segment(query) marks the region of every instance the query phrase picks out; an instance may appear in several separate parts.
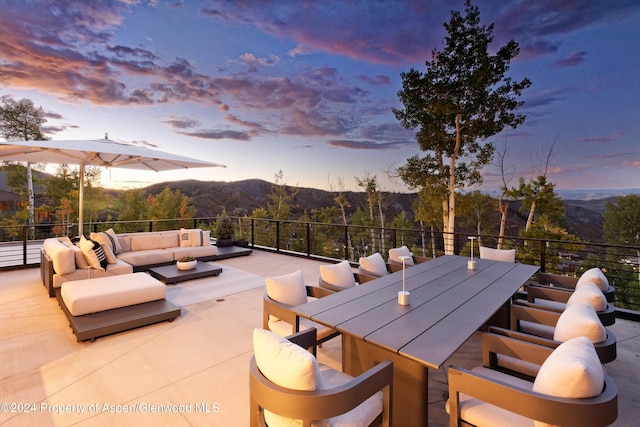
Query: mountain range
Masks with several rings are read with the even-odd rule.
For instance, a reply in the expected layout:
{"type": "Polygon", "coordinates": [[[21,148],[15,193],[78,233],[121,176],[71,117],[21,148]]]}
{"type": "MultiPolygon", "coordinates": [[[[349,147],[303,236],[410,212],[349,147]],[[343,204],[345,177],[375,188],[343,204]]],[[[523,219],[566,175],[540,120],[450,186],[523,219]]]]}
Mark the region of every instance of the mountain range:
{"type": "MultiPolygon", "coordinates": [[[[218,215],[223,206],[230,215],[237,208],[244,209],[248,215],[256,208],[267,206],[267,196],[272,193],[273,184],[263,180],[251,179],[232,182],[203,181],[189,180],[154,184],[144,188],[144,193],[157,194],[167,187],[173,190],[178,190],[191,198],[192,203],[196,208],[196,216],[207,217],[218,215]]],[[[603,242],[603,214],[607,203],[613,202],[616,196],[598,199],[582,200],[564,199],[565,217],[568,232],[588,241],[603,242]]],[[[336,194],[320,189],[296,187],[291,189],[297,193],[291,203],[293,217],[312,210],[335,205],[334,198],[336,194]]],[[[392,218],[404,210],[409,220],[413,220],[413,204],[417,196],[415,193],[384,193],[384,207],[387,218],[392,218]]],[[[512,201],[507,225],[510,233],[517,235],[517,231],[525,226],[526,216],[518,211],[520,204],[512,201]]],[[[365,192],[348,192],[343,192],[350,205],[346,213],[352,213],[359,207],[367,210],[367,196],[365,192]]]]}
{"type": "MultiPolygon", "coordinates": [[[[248,215],[256,208],[265,207],[273,188],[273,183],[257,179],[249,179],[240,181],[228,182],[187,180],[152,184],[142,189],[145,194],[158,194],[166,187],[172,190],[178,190],[190,198],[198,217],[215,217],[224,207],[230,215],[237,209],[243,209],[248,215]]],[[[614,201],[617,196],[639,193],[639,190],[619,190],[613,197],[577,199],[563,197],[565,212],[565,220],[568,232],[588,241],[603,242],[603,213],[607,203],[614,201]]],[[[293,218],[316,209],[335,205],[334,198],[337,194],[327,191],[313,188],[291,187],[296,195],[291,202],[293,218]]],[[[413,193],[384,193],[384,207],[387,218],[392,218],[404,210],[407,214],[408,219],[413,220],[413,204],[417,196],[413,193]]],[[[519,203],[512,202],[508,222],[508,233],[517,235],[517,231],[524,226],[526,219],[523,213],[519,212],[519,203]]],[[[343,193],[350,204],[347,213],[351,214],[358,208],[367,209],[367,196],[365,192],[356,192],[348,191],[343,193]]],[[[0,190],[8,191],[5,174],[0,170],[0,190]]],[[[594,196],[596,190],[581,190],[583,196],[594,196]]],[[[110,193],[117,194],[118,190],[109,190],[110,193]]],[[[559,191],[560,195],[568,193],[559,191]]]]}

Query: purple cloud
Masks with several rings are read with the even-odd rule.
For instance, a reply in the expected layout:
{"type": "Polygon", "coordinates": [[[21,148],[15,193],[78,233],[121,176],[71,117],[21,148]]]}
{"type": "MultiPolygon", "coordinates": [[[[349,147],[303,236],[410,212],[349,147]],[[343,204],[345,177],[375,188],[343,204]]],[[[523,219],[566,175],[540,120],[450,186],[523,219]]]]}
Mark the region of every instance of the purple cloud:
{"type": "Polygon", "coordinates": [[[367,140],[352,140],[336,139],[334,140],[327,140],[326,142],[328,146],[336,147],[360,150],[383,150],[394,149],[414,144],[414,141],[400,141],[382,142],[378,142],[367,140]]]}
{"type": "Polygon", "coordinates": [[[584,62],[587,52],[585,51],[580,51],[573,54],[565,58],[560,59],[554,63],[559,67],[574,67],[584,62]]]}
{"type": "Polygon", "coordinates": [[[576,141],[579,143],[602,143],[618,141],[625,136],[625,132],[621,131],[616,131],[611,134],[606,136],[595,137],[583,138],[576,141]]]}

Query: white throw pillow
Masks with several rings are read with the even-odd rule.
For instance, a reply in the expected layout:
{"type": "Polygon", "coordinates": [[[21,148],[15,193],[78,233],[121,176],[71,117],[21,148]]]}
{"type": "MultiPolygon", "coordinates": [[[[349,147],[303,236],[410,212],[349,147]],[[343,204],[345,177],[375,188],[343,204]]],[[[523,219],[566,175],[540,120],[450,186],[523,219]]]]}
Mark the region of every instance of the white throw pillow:
{"type": "Polygon", "coordinates": [[[90,233],[90,239],[96,241],[102,245],[108,246],[114,254],[118,254],[123,252],[121,245],[113,229],[108,229],[106,232],[90,233]]]}
{"type": "Polygon", "coordinates": [[[582,284],[572,293],[566,304],[567,307],[573,304],[581,302],[587,302],[597,311],[605,310],[607,303],[606,298],[596,283],[587,282],[582,284]]]}
{"type": "Polygon", "coordinates": [[[588,302],[580,302],[567,307],[560,316],[556,324],[553,339],[561,342],[565,342],[580,336],[584,336],[590,339],[594,343],[602,342],[606,340],[606,330],[600,321],[593,307],[588,302]]]}
{"type": "Polygon", "coordinates": [[[608,280],[602,271],[599,268],[595,267],[584,272],[578,280],[576,286],[577,289],[581,284],[591,282],[596,284],[603,291],[607,290],[609,284],[608,280]]]}
{"type": "Polygon", "coordinates": [[[187,229],[181,228],[180,233],[180,247],[192,247],[205,246],[210,245],[210,230],[194,229],[187,229]]]}
{"type": "MultiPolygon", "coordinates": [[[[557,397],[572,398],[587,398],[597,396],[602,392],[604,384],[604,370],[593,345],[587,337],[577,337],[561,344],[551,354],[541,366],[533,385],[533,391],[557,397]]],[[[547,423],[535,422],[536,427],[547,426],[547,423]]]]}
{"type": "Polygon", "coordinates": [[[321,277],[325,282],[343,288],[355,287],[356,283],[353,272],[349,262],[346,260],[336,264],[321,265],[319,268],[321,277]]]}
{"type": "Polygon", "coordinates": [[[410,251],[407,246],[403,246],[398,248],[389,249],[389,258],[397,263],[402,264],[402,259],[400,259],[401,256],[405,256],[409,258],[405,260],[405,266],[410,266],[414,265],[413,257],[410,251]]]}
{"type": "Polygon", "coordinates": [[[268,296],[272,299],[276,301],[287,305],[294,306],[305,304],[307,301],[306,287],[304,281],[301,270],[285,275],[274,277],[266,277],[266,288],[268,296]]]}
{"type": "Polygon", "coordinates": [[[388,273],[387,268],[383,259],[380,253],[377,252],[367,257],[359,257],[359,263],[361,268],[378,276],[383,276],[388,273]]]}
{"type": "Polygon", "coordinates": [[[103,250],[100,244],[94,241],[81,236],[80,240],[79,245],[89,264],[93,268],[97,270],[105,271],[107,264],[108,264],[103,250]]]}

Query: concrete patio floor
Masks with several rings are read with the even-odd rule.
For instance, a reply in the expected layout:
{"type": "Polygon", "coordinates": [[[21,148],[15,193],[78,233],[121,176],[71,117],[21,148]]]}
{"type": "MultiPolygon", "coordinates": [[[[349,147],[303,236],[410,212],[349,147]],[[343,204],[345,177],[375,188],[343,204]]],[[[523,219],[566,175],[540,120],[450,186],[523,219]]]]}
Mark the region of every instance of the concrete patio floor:
{"type": "MultiPolygon", "coordinates": [[[[248,426],[248,363],[252,354],[251,335],[254,328],[261,327],[263,287],[234,294],[221,300],[200,302],[183,307],[182,315],[172,323],[165,322],[101,338],[94,342],[77,343],[56,300],[48,297],[42,284],[39,269],[0,272],[0,404],[0,425],[7,426],[166,426],[248,426]]],[[[640,414],[640,323],[618,319],[611,329],[618,338],[618,358],[605,367],[619,387],[619,416],[616,426],[634,426],[640,414]]],[[[265,277],[302,270],[307,284],[317,284],[320,262],[254,250],[253,255],[216,262],[265,277]]],[[[430,372],[430,426],[448,426],[443,397],[446,388],[444,369],[430,372]]],[[[479,334],[475,334],[447,363],[472,368],[480,363],[479,334]]],[[[321,362],[340,368],[341,347],[339,338],[325,343],[317,356],[321,362]]]]}

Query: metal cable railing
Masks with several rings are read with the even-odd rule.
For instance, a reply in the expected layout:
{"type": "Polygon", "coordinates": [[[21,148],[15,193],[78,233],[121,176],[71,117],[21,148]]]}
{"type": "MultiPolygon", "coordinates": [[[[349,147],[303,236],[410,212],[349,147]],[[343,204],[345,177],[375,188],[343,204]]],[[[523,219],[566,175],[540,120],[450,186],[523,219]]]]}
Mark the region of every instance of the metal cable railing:
{"type": "MultiPolygon", "coordinates": [[[[405,245],[416,255],[434,257],[444,254],[444,234],[438,231],[350,225],[243,217],[233,217],[236,228],[236,237],[247,239],[251,247],[278,252],[283,254],[320,259],[347,260],[357,264],[359,257],[379,252],[386,258],[389,248],[405,245]]],[[[616,307],[640,311],[640,247],[573,241],[525,238],[517,236],[503,236],[502,249],[516,249],[516,261],[540,266],[542,272],[578,276],[588,268],[599,267],[604,271],[612,285],[616,287],[616,307]]],[[[43,240],[48,237],[73,236],[77,233],[77,224],[44,224],[31,226],[0,226],[0,269],[35,267],[40,263],[39,253],[43,240]]],[[[214,237],[216,218],[200,218],[86,223],[84,229],[93,232],[106,230],[112,227],[117,233],[130,232],[158,231],[185,228],[199,228],[211,230],[214,237]]],[[[469,256],[470,252],[469,234],[455,233],[453,237],[454,254],[469,256]]],[[[475,236],[476,253],[478,244],[495,248],[500,237],[487,235],[475,236]]]]}

